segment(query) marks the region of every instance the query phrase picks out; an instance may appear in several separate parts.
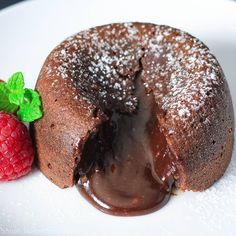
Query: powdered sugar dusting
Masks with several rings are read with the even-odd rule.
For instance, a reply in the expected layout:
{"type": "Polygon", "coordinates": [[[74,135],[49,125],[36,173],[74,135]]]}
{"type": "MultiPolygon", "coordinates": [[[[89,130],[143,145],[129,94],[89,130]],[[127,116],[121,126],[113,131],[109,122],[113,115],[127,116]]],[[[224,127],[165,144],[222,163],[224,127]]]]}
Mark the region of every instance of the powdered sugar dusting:
{"type": "Polygon", "coordinates": [[[165,28],[157,26],[156,33],[153,39],[149,41],[147,55],[144,59],[145,67],[149,69],[145,76],[145,85],[153,90],[158,104],[161,104],[162,109],[168,112],[173,119],[179,119],[183,120],[191,118],[191,114],[198,111],[205,103],[206,98],[216,95],[215,85],[220,85],[223,81],[219,65],[213,55],[209,52],[208,48],[195,38],[181,31],[170,28],[165,28]]]}
{"type": "Polygon", "coordinates": [[[138,102],[137,99],[133,94],[135,73],[140,69],[140,58],[143,69],[141,77],[148,92],[153,91],[157,102],[173,119],[182,120],[191,119],[193,113],[198,111],[205,103],[206,99],[216,95],[216,91],[215,86],[223,83],[221,70],[214,56],[209,52],[208,48],[195,38],[181,31],[165,26],[156,26],[149,24],[140,24],[127,23],[123,24],[108,25],[87,30],[69,38],[54,51],[52,56],[60,65],[56,68],[48,68],[47,74],[55,74],[63,79],[68,80],[75,86],[81,95],[89,99],[92,103],[99,104],[103,107],[107,108],[111,107],[119,109],[122,111],[130,111],[135,110],[138,102]]]}

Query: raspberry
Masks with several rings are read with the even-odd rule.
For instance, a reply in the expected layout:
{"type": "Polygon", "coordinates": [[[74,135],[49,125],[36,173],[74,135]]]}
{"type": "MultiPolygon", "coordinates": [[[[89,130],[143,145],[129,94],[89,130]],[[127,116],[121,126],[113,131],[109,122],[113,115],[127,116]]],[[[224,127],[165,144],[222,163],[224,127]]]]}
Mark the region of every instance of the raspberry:
{"type": "Polygon", "coordinates": [[[6,181],[13,180],[25,175],[30,172],[34,156],[34,153],[31,140],[27,128],[23,123],[18,120],[18,118],[13,115],[4,112],[0,112],[0,181],[6,181]]]}

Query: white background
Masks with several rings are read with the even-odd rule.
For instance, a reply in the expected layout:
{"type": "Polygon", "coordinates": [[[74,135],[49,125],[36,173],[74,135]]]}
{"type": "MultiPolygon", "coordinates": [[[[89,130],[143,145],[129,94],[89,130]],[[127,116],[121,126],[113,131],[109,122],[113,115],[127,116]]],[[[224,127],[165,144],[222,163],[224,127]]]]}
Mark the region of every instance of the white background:
{"type": "MultiPolygon", "coordinates": [[[[199,38],[208,45],[218,59],[223,68],[230,87],[234,104],[236,108],[236,1],[225,0],[191,1],[151,1],[147,0],[137,1],[121,0],[117,1],[107,0],[100,1],[78,0],[37,0],[28,1],[0,11],[0,78],[6,79],[13,73],[17,71],[23,71],[27,87],[34,87],[40,69],[45,58],[54,47],[67,37],[79,31],[93,26],[115,22],[134,21],[141,21],[159,24],[165,24],[179,28],[188,32],[199,38]]],[[[132,235],[192,235],[236,235],[236,159],[235,152],[232,161],[225,175],[212,187],[205,192],[199,193],[186,192],[172,198],[169,203],[161,210],[147,216],[122,218],[106,215],[95,209],[80,196],[76,188],[62,190],[51,183],[36,169],[29,175],[17,181],[8,183],[0,183],[0,235],[51,235],[58,234],[65,235],[69,234],[86,235],[117,235],[121,236],[132,235]]]]}

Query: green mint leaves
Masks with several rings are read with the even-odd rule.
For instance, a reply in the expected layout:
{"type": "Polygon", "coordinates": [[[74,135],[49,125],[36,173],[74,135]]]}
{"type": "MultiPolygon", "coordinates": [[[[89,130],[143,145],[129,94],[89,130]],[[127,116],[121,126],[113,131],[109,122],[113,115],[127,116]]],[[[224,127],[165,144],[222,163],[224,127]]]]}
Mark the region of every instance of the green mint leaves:
{"type": "Polygon", "coordinates": [[[2,82],[0,82],[0,111],[5,111],[9,113],[13,113],[17,110],[18,106],[14,104],[12,104],[9,102],[9,98],[7,90],[4,83],[2,82]]]}
{"type": "Polygon", "coordinates": [[[10,79],[9,79],[5,85],[6,88],[8,92],[9,102],[13,104],[18,105],[18,106],[23,103],[24,99],[24,81],[23,74],[20,72],[13,74],[10,79]]]}
{"type": "Polygon", "coordinates": [[[41,102],[39,94],[35,91],[31,89],[24,88],[24,78],[22,73],[20,72],[16,72],[18,73],[13,74],[7,82],[0,82],[0,111],[4,111],[9,113],[13,113],[17,112],[17,114],[20,120],[24,122],[31,122],[38,119],[42,117],[41,104],[41,102]]]}
{"type": "Polygon", "coordinates": [[[41,107],[41,103],[39,95],[37,92],[31,89],[25,89],[24,98],[24,104],[23,102],[20,106],[20,108],[17,112],[18,117],[23,121],[27,121],[30,122],[40,118],[41,116],[42,118],[42,113],[40,107],[41,107]]]}

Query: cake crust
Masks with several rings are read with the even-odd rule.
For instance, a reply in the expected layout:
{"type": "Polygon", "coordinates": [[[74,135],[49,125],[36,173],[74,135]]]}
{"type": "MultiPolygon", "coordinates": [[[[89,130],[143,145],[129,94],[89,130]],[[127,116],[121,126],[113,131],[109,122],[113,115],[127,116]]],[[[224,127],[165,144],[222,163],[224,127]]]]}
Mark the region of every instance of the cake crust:
{"type": "Polygon", "coordinates": [[[41,70],[36,87],[41,95],[44,114],[43,118],[35,122],[32,127],[34,139],[37,150],[37,163],[41,171],[53,182],[62,188],[72,186],[75,182],[76,169],[80,159],[84,144],[91,133],[95,132],[102,123],[108,119],[105,113],[106,110],[114,109],[120,112],[134,112],[138,105],[138,100],[134,95],[134,81],[136,72],[141,69],[141,77],[147,92],[154,95],[158,111],[156,115],[162,128],[169,146],[176,157],[175,166],[176,164],[175,180],[176,186],[183,190],[202,191],[210,186],[223,175],[230,161],[232,153],[234,132],[234,122],[232,102],[227,83],[221,67],[215,58],[204,44],[194,37],[180,30],[167,26],[144,23],[125,23],[123,24],[112,24],[93,28],[79,33],[67,39],[54,49],[47,58],[41,70]]]}

